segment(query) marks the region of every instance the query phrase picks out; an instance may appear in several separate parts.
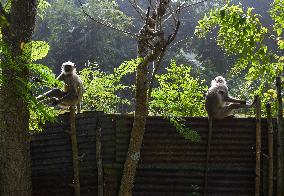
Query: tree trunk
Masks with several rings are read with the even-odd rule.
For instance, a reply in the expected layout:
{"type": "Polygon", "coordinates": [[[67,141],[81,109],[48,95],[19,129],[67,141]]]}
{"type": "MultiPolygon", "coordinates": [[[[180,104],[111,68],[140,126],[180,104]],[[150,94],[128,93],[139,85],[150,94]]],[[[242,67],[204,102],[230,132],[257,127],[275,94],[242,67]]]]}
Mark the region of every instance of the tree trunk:
{"type": "MultiPolygon", "coordinates": [[[[140,36],[138,42],[138,58],[144,60],[137,66],[136,83],[136,102],[134,119],[127,156],[124,166],[123,174],[120,189],[119,196],[132,196],[132,189],[134,186],[134,181],[136,170],[140,156],[140,151],[142,143],[145,130],[146,120],[148,113],[148,93],[151,95],[151,90],[148,92],[149,89],[148,80],[148,64],[155,61],[160,57],[160,61],[162,59],[167,46],[170,44],[175,37],[179,27],[179,22],[176,23],[176,28],[174,33],[169,36],[170,37],[165,38],[163,30],[161,21],[167,10],[170,5],[170,1],[166,0],[156,1],[157,8],[155,12],[154,10],[150,16],[150,6],[148,9],[144,23],[144,25],[140,31],[140,36]],[[153,31],[152,29],[160,29],[159,33],[153,31]]],[[[155,73],[153,73],[154,78],[155,73]]]]}
{"type": "Polygon", "coordinates": [[[5,43],[10,51],[10,55],[2,54],[3,56],[1,64],[3,80],[0,92],[1,93],[0,108],[0,196],[31,196],[32,192],[30,165],[30,151],[28,131],[29,123],[29,114],[27,104],[24,98],[26,91],[26,83],[28,80],[29,73],[27,68],[23,66],[26,62],[20,61],[18,57],[21,55],[21,47],[22,43],[26,43],[31,40],[34,27],[36,11],[36,5],[34,5],[32,0],[12,0],[9,16],[7,17],[9,25],[2,28],[3,39],[5,43]]]}
{"type": "Polygon", "coordinates": [[[122,177],[120,189],[119,196],[132,196],[132,189],[134,185],[134,181],[137,165],[140,158],[140,151],[143,139],[144,131],[145,131],[146,119],[148,112],[148,100],[147,96],[148,84],[147,78],[148,70],[148,62],[149,61],[145,60],[137,66],[136,82],[136,102],[134,120],[131,134],[130,143],[128,148],[128,152],[125,164],[124,165],[123,175],[122,177]]]}

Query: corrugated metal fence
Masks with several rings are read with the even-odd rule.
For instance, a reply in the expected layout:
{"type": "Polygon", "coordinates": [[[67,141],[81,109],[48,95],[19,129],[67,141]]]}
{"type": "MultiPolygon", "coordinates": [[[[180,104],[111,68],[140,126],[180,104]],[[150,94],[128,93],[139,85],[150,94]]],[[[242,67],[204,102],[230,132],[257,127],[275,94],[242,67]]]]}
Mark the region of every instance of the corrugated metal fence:
{"type": "MultiPolygon", "coordinates": [[[[194,143],[183,138],[168,121],[160,117],[148,117],[141,154],[141,158],[135,180],[134,196],[187,196],[202,195],[203,190],[208,128],[208,118],[186,118],[186,125],[200,134],[201,142],[194,143]]],[[[223,196],[245,196],[254,195],[255,161],[255,119],[251,118],[245,119],[237,119],[233,118],[213,122],[213,133],[208,178],[208,195],[223,196]]],[[[86,112],[78,115],[76,124],[77,130],[79,153],[81,157],[80,166],[81,196],[97,195],[97,178],[95,132],[98,127],[102,127],[102,152],[104,172],[104,188],[105,195],[117,195],[124,162],[126,155],[133,118],[125,115],[107,115],[97,112],[86,112]]],[[[35,196],[72,196],[72,158],[70,138],[68,134],[69,124],[68,115],[63,115],[58,118],[58,123],[48,124],[45,131],[38,134],[34,134],[31,146],[33,191],[35,196]]],[[[262,118],[262,166],[263,182],[262,195],[266,195],[266,179],[267,125],[266,120],[262,118]]]]}

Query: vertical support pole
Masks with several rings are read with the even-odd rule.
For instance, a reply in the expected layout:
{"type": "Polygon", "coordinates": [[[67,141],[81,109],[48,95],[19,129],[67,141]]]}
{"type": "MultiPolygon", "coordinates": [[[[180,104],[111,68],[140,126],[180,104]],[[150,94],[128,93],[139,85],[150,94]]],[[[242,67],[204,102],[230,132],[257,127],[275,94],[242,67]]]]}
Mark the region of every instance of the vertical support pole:
{"type": "Polygon", "coordinates": [[[202,195],[207,196],[208,194],[208,179],[209,163],[211,149],[212,133],[212,128],[213,118],[211,117],[208,118],[209,124],[207,145],[206,163],[205,168],[204,185],[204,194],[202,195]]]}
{"type": "Polygon", "coordinates": [[[281,78],[279,77],[276,78],[277,96],[278,103],[277,120],[277,196],[282,196],[283,192],[283,149],[283,141],[282,137],[283,131],[283,108],[282,104],[281,87],[281,78]]]}
{"type": "Polygon", "coordinates": [[[98,180],[98,196],[103,196],[104,193],[103,188],[103,170],[102,163],[101,146],[101,130],[100,123],[97,123],[96,136],[96,158],[97,164],[98,180]]]}
{"type": "Polygon", "coordinates": [[[268,131],[268,196],[273,196],[273,160],[274,160],[273,157],[274,144],[273,135],[273,127],[271,111],[271,106],[268,102],[268,104],[266,104],[267,117],[268,131]]]}
{"type": "Polygon", "coordinates": [[[260,180],[261,174],[260,170],[261,168],[261,105],[259,96],[257,96],[256,99],[256,158],[255,175],[255,196],[260,196],[260,192],[261,178],[260,180]]]}
{"type": "Polygon", "coordinates": [[[70,133],[71,139],[72,148],[73,166],[73,182],[74,192],[74,196],[80,196],[80,189],[79,170],[79,166],[78,149],[77,138],[75,122],[76,119],[75,108],[74,106],[70,106],[70,125],[71,129],[70,133]]]}

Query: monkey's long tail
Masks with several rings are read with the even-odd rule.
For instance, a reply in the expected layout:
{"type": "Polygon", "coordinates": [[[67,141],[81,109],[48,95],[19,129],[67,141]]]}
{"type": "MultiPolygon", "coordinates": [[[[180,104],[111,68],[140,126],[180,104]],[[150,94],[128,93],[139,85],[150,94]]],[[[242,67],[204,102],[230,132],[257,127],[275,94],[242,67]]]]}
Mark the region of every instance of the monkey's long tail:
{"type": "Polygon", "coordinates": [[[204,196],[207,196],[208,182],[208,173],[209,167],[210,151],[211,146],[212,134],[212,117],[209,117],[209,126],[207,145],[207,150],[206,163],[205,167],[204,184],[204,196]]]}

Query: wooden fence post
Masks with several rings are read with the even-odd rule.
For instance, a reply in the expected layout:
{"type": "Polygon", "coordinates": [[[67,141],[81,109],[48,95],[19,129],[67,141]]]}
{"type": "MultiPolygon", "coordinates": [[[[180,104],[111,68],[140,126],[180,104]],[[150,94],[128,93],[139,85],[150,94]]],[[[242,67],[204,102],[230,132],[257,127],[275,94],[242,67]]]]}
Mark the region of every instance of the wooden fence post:
{"type": "Polygon", "coordinates": [[[80,186],[79,171],[79,167],[78,148],[77,139],[76,128],[75,124],[76,120],[75,108],[74,106],[70,106],[70,125],[71,129],[70,133],[72,148],[73,167],[73,179],[74,195],[76,196],[80,196],[80,186]]]}
{"type": "Polygon", "coordinates": [[[283,131],[283,109],[282,105],[281,86],[281,78],[279,77],[276,78],[277,96],[278,103],[277,122],[277,196],[282,196],[283,188],[283,145],[283,137],[282,139],[283,131]]]}
{"type": "Polygon", "coordinates": [[[273,159],[274,161],[273,152],[274,148],[273,131],[273,127],[271,111],[271,106],[268,102],[268,104],[266,104],[267,117],[268,131],[268,196],[273,196],[273,159]]]}
{"type": "Polygon", "coordinates": [[[257,96],[256,99],[257,100],[256,103],[256,158],[255,175],[255,196],[260,196],[260,187],[261,183],[260,179],[261,175],[260,173],[261,165],[261,104],[259,96],[257,96]]]}
{"type": "Polygon", "coordinates": [[[97,167],[98,177],[98,196],[102,196],[104,195],[103,186],[103,168],[102,163],[101,146],[101,127],[100,123],[97,123],[96,134],[96,155],[97,167]]]}

